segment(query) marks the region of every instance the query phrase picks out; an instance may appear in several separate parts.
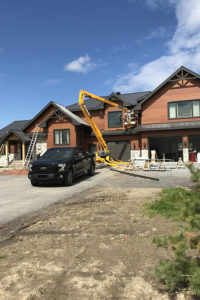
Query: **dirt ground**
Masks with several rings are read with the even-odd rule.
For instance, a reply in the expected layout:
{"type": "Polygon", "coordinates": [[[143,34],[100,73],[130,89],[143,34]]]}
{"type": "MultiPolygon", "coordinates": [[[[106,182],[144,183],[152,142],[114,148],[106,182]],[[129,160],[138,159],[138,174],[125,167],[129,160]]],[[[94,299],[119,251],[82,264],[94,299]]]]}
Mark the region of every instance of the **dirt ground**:
{"type": "Polygon", "coordinates": [[[172,299],[163,286],[159,284],[154,277],[153,270],[158,260],[167,258],[167,252],[162,249],[156,249],[152,242],[152,237],[172,233],[177,230],[177,225],[161,217],[151,219],[143,215],[143,204],[156,198],[161,189],[153,187],[144,188],[138,187],[127,187],[122,184],[126,179],[126,175],[117,174],[113,172],[110,179],[114,184],[103,186],[90,190],[78,195],[72,199],[55,204],[46,209],[28,217],[18,220],[0,228],[0,299],[7,300],[36,300],[40,299],[57,300],[104,299],[163,300],[172,299]]]}

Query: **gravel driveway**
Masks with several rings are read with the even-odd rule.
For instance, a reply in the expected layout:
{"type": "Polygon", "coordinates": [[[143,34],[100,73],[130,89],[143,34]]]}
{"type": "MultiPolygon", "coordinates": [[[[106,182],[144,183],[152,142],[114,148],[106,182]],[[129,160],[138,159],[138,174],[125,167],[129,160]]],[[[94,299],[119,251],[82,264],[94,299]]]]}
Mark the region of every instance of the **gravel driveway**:
{"type": "Polygon", "coordinates": [[[5,175],[0,176],[0,223],[1,225],[17,218],[39,210],[51,204],[67,198],[72,197],[78,193],[80,193],[89,188],[91,188],[101,183],[106,177],[110,175],[110,171],[107,169],[98,169],[93,177],[83,176],[74,182],[73,186],[67,187],[60,185],[52,185],[36,187],[32,187],[29,180],[28,180],[27,176],[23,176],[5,175]]]}
{"type": "Polygon", "coordinates": [[[99,186],[106,188],[113,187],[119,187],[119,180],[109,180],[111,174],[112,172],[112,177],[118,179],[120,175],[123,180],[123,187],[161,188],[184,186],[191,187],[192,185],[189,180],[190,176],[188,169],[175,169],[164,172],[154,171],[149,172],[147,171],[137,171],[136,174],[159,178],[159,181],[155,181],[126,175],[111,171],[107,168],[97,169],[94,177],[83,176],[74,182],[74,185],[70,187],[66,187],[61,185],[32,187],[26,176],[20,176],[8,175],[0,176],[0,224],[4,224],[15,219],[39,210],[53,203],[55,203],[65,199],[71,198],[77,194],[89,189],[99,186]]]}

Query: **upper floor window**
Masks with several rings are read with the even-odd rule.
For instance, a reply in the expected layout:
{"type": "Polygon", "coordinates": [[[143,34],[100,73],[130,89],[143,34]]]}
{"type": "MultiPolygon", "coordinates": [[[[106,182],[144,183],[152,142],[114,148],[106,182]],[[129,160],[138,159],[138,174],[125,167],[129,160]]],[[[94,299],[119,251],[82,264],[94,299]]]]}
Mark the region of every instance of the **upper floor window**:
{"type": "Polygon", "coordinates": [[[168,104],[168,111],[169,119],[184,118],[200,117],[200,100],[192,100],[188,101],[170,102],[168,104]]]}
{"type": "Polygon", "coordinates": [[[116,128],[121,127],[123,126],[122,117],[122,112],[120,111],[116,111],[112,112],[108,112],[108,127],[111,128],[116,128]]]}
{"type": "Polygon", "coordinates": [[[60,130],[54,130],[54,145],[69,145],[70,143],[70,130],[68,129],[62,129],[60,130]]]}

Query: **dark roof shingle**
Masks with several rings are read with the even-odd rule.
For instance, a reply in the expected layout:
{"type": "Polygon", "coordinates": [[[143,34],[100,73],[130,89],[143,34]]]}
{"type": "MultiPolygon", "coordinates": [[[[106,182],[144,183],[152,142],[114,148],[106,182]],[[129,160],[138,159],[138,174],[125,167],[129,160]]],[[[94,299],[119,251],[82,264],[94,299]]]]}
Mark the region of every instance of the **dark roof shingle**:
{"type": "MultiPolygon", "coordinates": [[[[140,92],[124,94],[112,93],[112,97],[114,96],[119,99],[123,101],[124,101],[124,106],[133,106],[135,105],[146,96],[151,92],[147,91],[145,92],[140,92]]],[[[97,110],[104,109],[104,103],[95,99],[86,99],[85,102],[85,104],[88,110],[97,110]]],[[[77,111],[81,111],[80,107],[79,107],[78,103],[67,106],[67,110],[68,109],[73,112],[77,111]]],[[[109,96],[103,96],[102,98],[108,99],[109,101],[109,96]]]]}
{"type": "Polygon", "coordinates": [[[0,130],[0,139],[8,132],[12,130],[20,130],[30,121],[28,120],[21,120],[19,121],[15,121],[6,126],[0,130]]]}

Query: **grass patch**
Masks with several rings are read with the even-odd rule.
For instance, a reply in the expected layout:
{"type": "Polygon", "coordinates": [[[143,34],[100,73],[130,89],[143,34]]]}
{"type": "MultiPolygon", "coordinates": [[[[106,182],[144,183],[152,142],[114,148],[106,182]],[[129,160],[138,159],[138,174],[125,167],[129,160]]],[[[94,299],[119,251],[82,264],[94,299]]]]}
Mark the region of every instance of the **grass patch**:
{"type": "Polygon", "coordinates": [[[157,215],[161,215],[167,218],[170,218],[175,221],[183,221],[188,223],[194,228],[200,229],[200,193],[196,191],[189,191],[182,188],[178,188],[174,189],[165,189],[159,194],[159,199],[150,203],[145,204],[145,214],[150,217],[154,217],[157,215]]]}
{"type": "Polygon", "coordinates": [[[6,255],[2,254],[0,254],[0,259],[2,259],[6,258],[6,255]]]}
{"type": "Polygon", "coordinates": [[[172,258],[171,260],[160,260],[155,269],[155,274],[159,281],[164,283],[171,291],[176,291],[183,288],[187,288],[191,290],[194,295],[200,296],[200,230],[200,193],[197,191],[189,191],[183,188],[177,188],[175,189],[165,189],[159,194],[159,199],[145,205],[145,214],[150,217],[154,217],[160,215],[175,221],[184,221],[189,228],[189,232],[181,229],[177,235],[172,235],[160,237],[154,237],[153,242],[157,247],[161,247],[168,250],[172,258]],[[195,250],[194,254],[187,254],[191,249],[195,250]]]}

